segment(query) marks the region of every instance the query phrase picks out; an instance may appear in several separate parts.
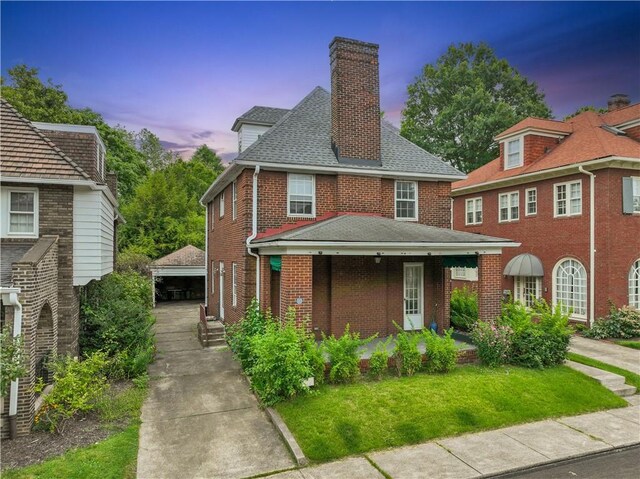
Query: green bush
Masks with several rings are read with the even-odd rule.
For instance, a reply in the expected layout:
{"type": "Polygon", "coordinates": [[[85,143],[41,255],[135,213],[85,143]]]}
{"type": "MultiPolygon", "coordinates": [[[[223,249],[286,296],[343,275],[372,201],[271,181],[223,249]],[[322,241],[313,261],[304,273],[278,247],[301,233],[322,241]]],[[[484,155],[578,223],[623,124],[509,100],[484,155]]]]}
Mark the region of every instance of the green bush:
{"type": "Polygon", "coordinates": [[[589,338],[598,339],[614,338],[625,339],[640,337],[640,311],[626,306],[619,309],[611,305],[609,314],[605,318],[601,318],[595,321],[592,328],[583,332],[584,336],[589,338]]]}
{"type": "Polygon", "coordinates": [[[436,373],[445,373],[450,371],[455,367],[457,360],[458,350],[452,337],[453,329],[446,330],[442,337],[430,329],[424,329],[423,336],[425,341],[426,355],[425,369],[429,372],[436,373]]]}
{"type": "Polygon", "coordinates": [[[478,320],[478,297],[477,292],[472,291],[466,287],[461,289],[457,288],[452,291],[450,303],[451,305],[451,324],[456,328],[463,331],[471,331],[478,320]]]}
{"type": "Polygon", "coordinates": [[[0,333],[0,396],[4,397],[8,393],[11,382],[25,375],[27,372],[24,361],[24,354],[23,341],[21,336],[13,337],[11,329],[6,325],[0,333]]]}
{"type": "Polygon", "coordinates": [[[478,356],[482,363],[491,367],[496,367],[508,363],[511,357],[511,353],[513,338],[513,331],[509,326],[503,325],[497,325],[492,322],[479,321],[474,327],[472,331],[472,339],[477,349],[478,356]]]}
{"type": "Polygon", "coordinates": [[[332,383],[339,383],[354,382],[360,375],[360,370],[359,366],[360,358],[359,348],[365,345],[376,337],[375,336],[365,339],[360,339],[359,334],[350,332],[350,325],[347,323],[343,335],[337,338],[333,335],[326,337],[323,333],[323,349],[328,353],[330,365],[329,378],[332,383]]]}
{"type": "Polygon", "coordinates": [[[264,333],[255,335],[250,340],[254,364],[248,372],[251,376],[251,382],[254,389],[264,404],[268,406],[307,391],[308,387],[304,381],[318,373],[317,353],[309,343],[314,340],[306,331],[306,325],[298,326],[295,321],[295,310],[290,308],[284,321],[271,320],[265,324],[264,333]],[[315,352],[309,354],[310,349],[315,352]]]}
{"type": "Polygon", "coordinates": [[[422,362],[422,355],[418,349],[418,345],[422,334],[405,331],[394,322],[398,332],[395,338],[396,343],[393,355],[398,376],[404,375],[411,376],[420,369],[422,362]]]}
{"type": "Polygon", "coordinates": [[[272,321],[270,310],[263,312],[260,310],[256,299],[254,298],[247,308],[243,317],[236,323],[228,326],[226,331],[229,344],[236,358],[240,361],[244,370],[248,370],[252,368],[255,362],[251,345],[253,337],[264,334],[266,329],[266,325],[272,321]]]}
{"type": "Polygon", "coordinates": [[[146,255],[129,250],[118,253],[116,263],[116,272],[121,273],[127,273],[134,272],[146,277],[150,276],[150,268],[152,260],[146,255]]]}
{"type": "Polygon", "coordinates": [[[388,368],[388,362],[389,356],[388,347],[394,336],[390,336],[384,341],[379,341],[369,360],[369,373],[375,378],[379,380],[388,368]]]}
{"type": "Polygon", "coordinates": [[[66,420],[78,413],[90,411],[95,408],[108,387],[106,375],[106,370],[108,359],[105,352],[94,352],[81,361],[69,356],[59,358],[52,361],[50,367],[54,374],[54,387],[44,399],[42,406],[35,418],[36,425],[44,426],[51,431],[62,433],[66,420]]]}
{"type": "Polygon", "coordinates": [[[152,328],[155,320],[151,314],[151,284],[150,279],[133,272],[127,273],[113,273],[96,282],[90,283],[82,297],[81,307],[80,347],[83,354],[89,355],[97,351],[104,351],[112,360],[108,372],[113,379],[131,378],[146,373],[147,364],[152,361],[155,350],[152,328]]]}

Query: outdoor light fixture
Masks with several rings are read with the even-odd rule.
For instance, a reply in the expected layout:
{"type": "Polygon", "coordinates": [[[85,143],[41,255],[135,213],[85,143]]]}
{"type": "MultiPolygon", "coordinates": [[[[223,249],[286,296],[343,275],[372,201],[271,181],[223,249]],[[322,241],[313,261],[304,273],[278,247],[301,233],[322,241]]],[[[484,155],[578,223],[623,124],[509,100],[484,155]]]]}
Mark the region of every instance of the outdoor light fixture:
{"type": "Polygon", "coordinates": [[[376,256],[374,259],[376,264],[380,264],[381,262],[381,258],[380,256],[376,256]]]}

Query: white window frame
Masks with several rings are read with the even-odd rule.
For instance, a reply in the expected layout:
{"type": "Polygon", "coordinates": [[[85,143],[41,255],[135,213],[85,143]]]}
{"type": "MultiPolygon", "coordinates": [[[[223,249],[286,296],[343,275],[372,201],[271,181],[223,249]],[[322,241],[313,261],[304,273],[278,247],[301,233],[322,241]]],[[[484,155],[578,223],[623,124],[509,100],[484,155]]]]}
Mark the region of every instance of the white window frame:
{"type": "Polygon", "coordinates": [[[554,218],[570,217],[582,215],[582,204],[583,200],[582,187],[582,180],[574,180],[553,184],[554,196],[554,218]],[[571,200],[576,198],[571,198],[571,185],[580,184],[580,194],[579,201],[580,207],[579,212],[571,212],[571,200]],[[558,213],[559,200],[558,197],[558,188],[563,185],[566,189],[566,197],[561,201],[565,201],[565,213],[558,213]]]}
{"type": "Polygon", "coordinates": [[[533,216],[537,215],[537,201],[538,197],[537,192],[537,187],[532,187],[534,188],[529,188],[525,189],[525,216],[533,216]],[[530,201],[529,195],[530,191],[534,193],[535,197],[534,201],[530,201]],[[532,212],[529,211],[529,206],[534,205],[534,211],[532,212]]]}
{"type": "Polygon", "coordinates": [[[478,268],[454,267],[451,268],[451,279],[457,280],[472,281],[478,281],[478,268]]]}
{"type": "Polygon", "coordinates": [[[579,264],[584,272],[584,305],[583,307],[584,313],[576,313],[574,310],[571,315],[571,320],[582,321],[587,321],[588,303],[588,273],[583,263],[579,260],[573,257],[566,257],[559,260],[554,266],[552,274],[552,303],[554,307],[558,304],[558,293],[557,295],[558,280],[557,276],[560,266],[567,261],[571,260],[579,264]]]}
{"type": "Polygon", "coordinates": [[[640,177],[631,176],[632,191],[633,214],[640,214],[640,177]],[[637,196],[639,199],[637,203],[636,203],[635,199],[637,196]],[[639,206],[636,209],[636,204],[639,206]]]}
{"type": "Polygon", "coordinates": [[[3,192],[6,196],[3,200],[6,206],[3,209],[3,216],[5,223],[3,228],[7,237],[18,238],[38,238],[39,234],[39,188],[15,187],[2,188],[3,192]],[[33,212],[29,212],[11,211],[11,193],[30,193],[34,195],[33,200],[33,212]],[[33,231],[29,232],[15,232],[11,231],[11,214],[33,214],[33,231]]]}
{"type": "Polygon", "coordinates": [[[237,307],[237,265],[234,261],[232,264],[232,305],[233,307],[237,307]]]}
{"type": "Polygon", "coordinates": [[[518,301],[524,305],[529,306],[527,303],[528,298],[525,295],[525,288],[527,280],[535,280],[535,292],[533,295],[536,299],[540,299],[542,295],[542,277],[522,276],[514,276],[514,300],[518,301]]]}
{"type": "Polygon", "coordinates": [[[221,220],[224,216],[225,212],[225,194],[224,189],[219,195],[219,217],[221,220]]]}
{"type": "Polygon", "coordinates": [[[505,223],[519,221],[520,217],[519,198],[519,190],[514,190],[516,191],[512,191],[498,194],[498,223],[505,223]],[[507,213],[508,211],[507,219],[502,219],[501,211],[502,209],[501,202],[501,198],[507,196],[507,213]],[[518,212],[517,218],[513,216],[513,207],[516,207],[518,212]],[[514,205],[512,198],[515,194],[516,200],[514,205]]]}
{"type": "Polygon", "coordinates": [[[316,214],[316,198],[315,175],[311,174],[288,173],[287,184],[287,217],[310,218],[315,218],[316,214]],[[297,213],[292,213],[291,210],[291,184],[292,180],[296,180],[302,177],[306,177],[311,179],[311,187],[312,191],[311,198],[311,214],[297,213]]]}
{"type": "Polygon", "coordinates": [[[629,306],[633,307],[640,310],[640,257],[631,265],[628,276],[628,300],[629,306]]]}
{"type": "Polygon", "coordinates": [[[472,198],[466,199],[465,204],[465,225],[481,225],[483,221],[483,198],[481,197],[472,198]],[[468,220],[469,213],[472,213],[473,220],[470,223],[468,220]],[[478,221],[478,213],[480,213],[480,218],[478,221]]]}
{"type": "Polygon", "coordinates": [[[523,166],[524,161],[524,136],[521,136],[504,141],[504,169],[507,170],[517,168],[523,166]],[[509,145],[515,142],[519,142],[518,157],[518,163],[513,165],[509,165],[509,145]]]}
{"type": "Polygon", "coordinates": [[[414,181],[400,180],[396,180],[394,186],[394,216],[396,220],[403,221],[418,221],[419,214],[418,211],[418,182],[414,181]],[[414,185],[415,198],[413,200],[401,198],[400,200],[398,197],[398,183],[409,183],[414,185]],[[414,217],[398,217],[398,201],[404,201],[409,202],[413,201],[414,205],[414,217]]]}
{"type": "Polygon", "coordinates": [[[232,219],[235,220],[237,219],[237,183],[235,180],[232,184],[232,219]]]}

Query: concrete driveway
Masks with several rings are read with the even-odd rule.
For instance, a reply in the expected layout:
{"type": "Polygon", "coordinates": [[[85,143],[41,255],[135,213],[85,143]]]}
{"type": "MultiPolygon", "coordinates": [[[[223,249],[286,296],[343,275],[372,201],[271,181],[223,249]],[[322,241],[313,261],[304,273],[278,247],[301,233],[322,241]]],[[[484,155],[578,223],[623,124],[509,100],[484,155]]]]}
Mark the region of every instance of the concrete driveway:
{"type": "Polygon", "coordinates": [[[198,304],[190,302],[160,304],[154,311],[157,319],[156,330],[158,354],[154,363],[148,368],[151,378],[149,395],[143,406],[137,469],[137,476],[142,479],[183,478],[241,478],[294,467],[294,462],[273,426],[258,404],[241,372],[240,367],[227,348],[202,349],[197,339],[198,304]]]}

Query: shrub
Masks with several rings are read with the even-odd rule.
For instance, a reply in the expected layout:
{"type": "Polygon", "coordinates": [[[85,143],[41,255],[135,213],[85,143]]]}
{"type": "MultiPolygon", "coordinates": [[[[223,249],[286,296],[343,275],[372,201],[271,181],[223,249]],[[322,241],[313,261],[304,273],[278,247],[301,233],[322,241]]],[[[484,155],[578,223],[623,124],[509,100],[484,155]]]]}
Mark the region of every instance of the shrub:
{"type": "Polygon", "coordinates": [[[592,328],[583,332],[584,336],[595,339],[615,338],[626,339],[640,337],[640,311],[626,306],[619,309],[612,305],[610,311],[607,317],[596,320],[592,328]]]}
{"type": "Polygon", "coordinates": [[[396,344],[393,355],[397,372],[399,376],[403,375],[411,376],[420,369],[422,362],[422,355],[417,347],[422,336],[418,333],[408,332],[403,330],[394,322],[395,325],[399,332],[396,336],[396,344]]]}
{"type": "Polygon", "coordinates": [[[266,322],[263,334],[254,335],[250,340],[254,364],[249,371],[253,388],[264,404],[268,406],[307,391],[309,387],[303,382],[317,372],[316,354],[309,355],[309,347],[308,342],[312,338],[305,332],[305,326],[300,327],[295,324],[295,310],[291,307],[284,322],[271,320],[266,322]]]}
{"type": "Polygon", "coordinates": [[[108,387],[105,371],[108,361],[106,354],[102,352],[96,352],[86,357],[83,361],[67,356],[51,361],[50,366],[54,374],[54,387],[44,399],[42,406],[35,418],[35,423],[43,425],[51,431],[55,431],[62,434],[64,429],[65,421],[80,412],[86,412],[94,409],[108,387]]]}
{"type": "Polygon", "coordinates": [[[127,273],[134,272],[146,277],[150,276],[150,268],[152,260],[147,256],[143,254],[131,251],[124,251],[117,254],[116,265],[116,272],[121,273],[127,273]]]}
{"type": "Polygon", "coordinates": [[[110,377],[117,379],[130,378],[146,373],[147,366],[153,358],[155,349],[153,333],[151,329],[155,321],[150,311],[151,305],[151,284],[149,279],[133,272],[127,273],[112,273],[101,280],[90,284],[85,290],[81,303],[80,347],[83,354],[89,355],[97,351],[104,351],[113,361],[108,370],[110,377]]]}
{"type": "Polygon", "coordinates": [[[478,320],[478,297],[477,292],[472,291],[466,287],[461,289],[457,288],[452,291],[451,296],[451,324],[456,328],[463,331],[471,331],[478,320]]]}
{"type": "Polygon", "coordinates": [[[273,320],[270,311],[263,312],[260,310],[256,299],[254,298],[249,305],[240,321],[227,327],[227,335],[229,344],[236,357],[241,363],[243,369],[247,371],[253,367],[255,361],[251,344],[252,338],[265,333],[266,325],[273,320]]]}
{"type": "Polygon", "coordinates": [[[498,325],[492,322],[478,321],[472,331],[472,339],[477,348],[478,356],[482,363],[491,367],[496,367],[505,364],[510,361],[513,336],[513,331],[509,326],[503,325],[498,325]]]}
{"type": "Polygon", "coordinates": [[[427,329],[423,331],[423,336],[425,340],[426,354],[426,360],[425,367],[428,372],[439,373],[444,373],[448,372],[454,368],[456,364],[458,352],[455,341],[452,337],[453,329],[446,330],[444,335],[440,336],[432,330],[427,329]]]}
{"type": "Polygon", "coordinates": [[[389,336],[385,341],[381,341],[378,343],[369,360],[369,373],[375,378],[379,380],[388,368],[388,360],[389,356],[388,347],[394,336],[389,336]]]}
{"type": "Polygon", "coordinates": [[[23,341],[21,336],[13,337],[11,329],[6,325],[0,333],[0,396],[3,397],[8,393],[9,387],[11,382],[25,375],[27,372],[24,362],[24,356],[23,341]]]}
{"type": "Polygon", "coordinates": [[[377,336],[375,336],[365,339],[360,339],[359,334],[350,332],[350,325],[347,323],[343,335],[337,338],[333,335],[326,337],[323,333],[323,348],[328,353],[330,365],[329,378],[331,382],[336,383],[354,382],[360,375],[360,370],[359,365],[360,357],[359,348],[365,345],[377,336]]]}

